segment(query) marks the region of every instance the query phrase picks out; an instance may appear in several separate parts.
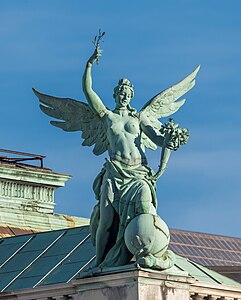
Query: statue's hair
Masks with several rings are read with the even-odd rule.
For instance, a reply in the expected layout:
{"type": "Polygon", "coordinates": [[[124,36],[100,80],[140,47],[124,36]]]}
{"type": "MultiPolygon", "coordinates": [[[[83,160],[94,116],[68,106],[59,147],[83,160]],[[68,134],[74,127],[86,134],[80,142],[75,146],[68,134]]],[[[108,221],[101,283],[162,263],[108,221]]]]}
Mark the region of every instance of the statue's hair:
{"type": "Polygon", "coordinates": [[[134,87],[130,82],[128,79],[124,78],[123,78],[119,80],[118,85],[114,88],[114,92],[113,97],[115,98],[117,94],[119,94],[120,91],[123,90],[124,87],[128,87],[130,89],[131,93],[131,98],[135,97],[134,96],[134,87]]]}

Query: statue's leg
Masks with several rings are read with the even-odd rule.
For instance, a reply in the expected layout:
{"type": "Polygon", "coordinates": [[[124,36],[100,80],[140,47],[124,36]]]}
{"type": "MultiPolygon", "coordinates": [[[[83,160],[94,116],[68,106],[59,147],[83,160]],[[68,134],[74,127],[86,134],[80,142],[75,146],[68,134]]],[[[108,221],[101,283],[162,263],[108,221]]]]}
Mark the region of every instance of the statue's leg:
{"type": "Polygon", "coordinates": [[[106,250],[110,237],[110,230],[113,224],[115,212],[110,200],[112,190],[110,181],[107,180],[103,185],[101,193],[100,206],[100,217],[99,224],[97,229],[96,238],[96,265],[98,266],[103,261],[106,250]]]}
{"type": "Polygon", "coordinates": [[[136,196],[135,204],[136,208],[136,213],[137,215],[145,213],[156,215],[156,209],[153,204],[152,198],[153,198],[149,185],[143,180],[136,196]]]}

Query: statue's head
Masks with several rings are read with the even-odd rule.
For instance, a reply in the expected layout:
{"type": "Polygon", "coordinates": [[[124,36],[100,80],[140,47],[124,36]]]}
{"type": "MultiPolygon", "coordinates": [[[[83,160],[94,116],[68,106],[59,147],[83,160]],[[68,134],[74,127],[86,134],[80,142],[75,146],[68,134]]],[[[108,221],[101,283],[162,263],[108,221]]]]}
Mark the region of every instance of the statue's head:
{"type": "Polygon", "coordinates": [[[128,79],[124,78],[123,78],[119,80],[118,84],[119,85],[114,88],[114,93],[113,95],[115,99],[117,107],[122,108],[120,107],[125,107],[129,106],[129,104],[134,95],[134,88],[133,86],[128,79]]]}

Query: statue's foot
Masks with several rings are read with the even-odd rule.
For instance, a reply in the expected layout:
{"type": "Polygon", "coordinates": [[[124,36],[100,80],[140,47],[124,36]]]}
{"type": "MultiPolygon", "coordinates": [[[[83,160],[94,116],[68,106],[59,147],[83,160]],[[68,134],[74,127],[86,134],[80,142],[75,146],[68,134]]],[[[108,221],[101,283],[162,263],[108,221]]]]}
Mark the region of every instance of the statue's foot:
{"type": "Polygon", "coordinates": [[[137,264],[138,264],[143,267],[147,267],[160,270],[164,270],[173,267],[175,260],[175,254],[171,251],[167,251],[160,257],[156,257],[150,254],[144,257],[139,257],[137,260],[137,264]]]}
{"type": "Polygon", "coordinates": [[[137,264],[143,267],[147,267],[152,268],[155,264],[155,257],[150,254],[151,255],[146,255],[148,256],[138,258],[136,262],[137,264]]]}
{"type": "Polygon", "coordinates": [[[172,251],[168,250],[160,257],[156,257],[155,266],[153,266],[157,269],[163,270],[168,269],[172,267],[173,267],[175,260],[175,255],[172,251]]]}

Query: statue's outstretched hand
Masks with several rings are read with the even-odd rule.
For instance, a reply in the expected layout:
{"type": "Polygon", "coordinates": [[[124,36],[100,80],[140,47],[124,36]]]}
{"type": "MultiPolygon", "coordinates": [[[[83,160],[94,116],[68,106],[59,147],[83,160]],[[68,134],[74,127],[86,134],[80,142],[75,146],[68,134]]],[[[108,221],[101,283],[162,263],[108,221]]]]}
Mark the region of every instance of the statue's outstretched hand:
{"type": "Polygon", "coordinates": [[[102,55],[103,50],[98,47],[96,47],[94,52],[90,58],[89,57],[88,63],[92,64],[96,61],[98,65],[99,56],[100,58],[102,55]]]}
{"type": "Polygon", "coordinates": [[[186,144],[188,140],[189,136],[189,132],[187,128],[183,128],[179,127],[179,124],[175,123],[174,123],[173,119],[169,119],[169,121],[167,124],[163,125],[160,131],[164,136],[165,137],[164,142],[164,146],[171,150],[172,150],[176,151],[180,146],[186,144]]]}

